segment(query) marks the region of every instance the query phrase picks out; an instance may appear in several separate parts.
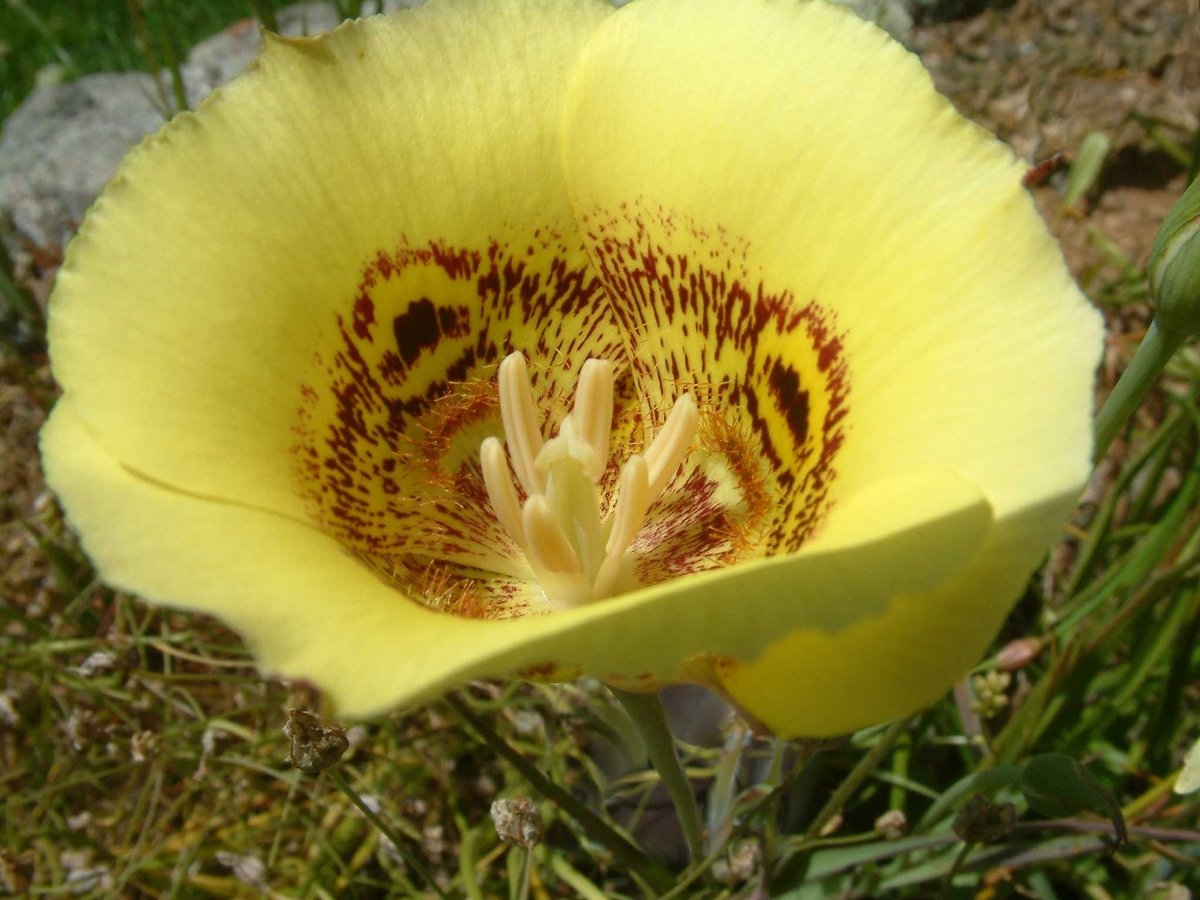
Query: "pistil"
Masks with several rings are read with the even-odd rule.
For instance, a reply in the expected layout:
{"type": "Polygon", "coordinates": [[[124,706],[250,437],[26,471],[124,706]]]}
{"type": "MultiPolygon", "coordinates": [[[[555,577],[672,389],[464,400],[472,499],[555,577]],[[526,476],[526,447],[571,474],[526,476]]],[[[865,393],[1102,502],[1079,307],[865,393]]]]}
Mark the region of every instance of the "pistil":
{"type": "Polygon", "coordinates": [[[599,485],[608,465],[613,413],[614,373],[611,361],[590,358],[581,368],[571,412],[562,420],[554,437],[544,441],[524,355],[515,352],[504,359],[499,368],[499,395],[508,461],[501,441],[493,436],[481,443],[481,462],[484,481],[496,518],[522,551],[535,573],[551,607],[570,607],[612,596],[632,587],[630,547],[644,523],[648,511],[674,477],[690,451],[700,421],[697,405],[689,393],[677,398],[660,431],[644,453],[630,456],[620,469],[615,500],[607,514],[603,512],[599,485]],[[520,500],[518,484],[526,497],[520,500]]]}

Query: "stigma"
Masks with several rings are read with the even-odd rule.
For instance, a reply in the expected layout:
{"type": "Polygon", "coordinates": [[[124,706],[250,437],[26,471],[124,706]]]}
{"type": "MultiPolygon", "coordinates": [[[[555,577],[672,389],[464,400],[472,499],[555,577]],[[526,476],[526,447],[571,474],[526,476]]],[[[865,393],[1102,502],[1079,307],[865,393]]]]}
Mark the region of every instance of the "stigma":
{"type": "Polygon", "coordinates": [[[613,414],[614,372],[611,361],[591,358],[581,368],[570,413],[563,418],[553,439],[544,440],[524,355],[518,352],[505,357],[499,368],[499,398],[505,441],[492,436],[483,441],[480,452],[484,483],[495,517],[521,550],[537,578],[550,608],[569,608],[610,597],[636,587],[630,548],[654,502],[661,496],[689,454],[700,422],[696,401],[685,392],[675,402],[657,436],[641,454],[633,454],[621,464],[615,497],[608,510],[602,510],[601,480],[608,467],[613,414]]]}

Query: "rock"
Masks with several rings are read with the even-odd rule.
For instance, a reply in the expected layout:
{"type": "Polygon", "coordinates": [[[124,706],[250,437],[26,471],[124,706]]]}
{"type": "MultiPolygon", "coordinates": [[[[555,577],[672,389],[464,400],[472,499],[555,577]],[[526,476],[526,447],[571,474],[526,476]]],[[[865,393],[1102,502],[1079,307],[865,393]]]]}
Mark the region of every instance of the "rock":
{"type": "MultiPolygon", "coordinates": [[[[5,123],[0,139],[0,237],[18,261],[33,247],[57,251],[70,239],[86,211],[129,151],[146,135],[158,129],[173,112],[169,74],[159,73],[159,82],[145,73],[103,73],[84,76],[72,82],[61,82],[61,71],[48,67],[29,96],[5,123]]],[[[260,34],[257,21],[245,18],[192,48],[181,68],[189,103],[194,107],[216,87],[242,71],[256,55],[260,34]]],[[[280,33],[291,36],[318,33],[338,25],[339,19],[332,3],[300,3],[277,12],[280,33]]],[[[385,10],[415,5],[420,0],[383,0],[385,10]]],[[[376,12],[377,2],[363,4],[364,15],[376,12]]]]}
{"type": "Polygon", "coordinates": [[[90,75],[68,83],[40,84],[6,122],[0,144],[0,208],[10,209],[12,226],[28,240],[41,247],[59,246],[69,237],[89,205],[112,174],[119,160],[146,134],[160,127],[165,117],[154,105],[155,88],[153,78],[143,73],[101,74],[90,75]]]}

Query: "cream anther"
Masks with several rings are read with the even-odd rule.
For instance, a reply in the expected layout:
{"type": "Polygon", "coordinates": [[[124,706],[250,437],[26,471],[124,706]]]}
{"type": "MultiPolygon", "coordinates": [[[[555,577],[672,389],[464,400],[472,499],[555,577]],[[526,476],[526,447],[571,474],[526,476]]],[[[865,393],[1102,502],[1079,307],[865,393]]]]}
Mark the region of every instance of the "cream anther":
{"type": "Polygon", "coordinates": [[[499,391],[502,420],[513,469],[518,479],[528,496],[545,490],[544,476],[534,463],[543,443],[525,360],[522,354],[512,353],[503,360],[499,369],[499,391]]]}
{"type": "Polygon", "coordinates": [[[618,488],[617,499],[612,519],[612,527],[606,546],[606,554],[610,556],[622,554],[632,542],[641,526],[650,504],[652,496],[650,491],[649,472],[644,457],[636,455],[631,457],[622,468],[618,488]]]}
{"type": "Polygon", "coordinates": [[[628,554],[649,510],[686,459],[698,427],[699,415],[695,400],[687,393],[677,399],[661,430],[644,454],[631,456],[620,469],[616,497],[608,516],[602,518],[599,485],[608,463],[613,412],[614,376],[612,362],[591,358],[581,368],[571,411],[562,421],[553,439],[543,440],[524,356],[513,352],[502,362],[498,373],[501,413],[511,468],[526,496],[523,506],[506,464],[503,447],[496,437],[485,439],[480,448],[484,484],[498,521],[520,547],[537,576],[550,605],[571,606],[607,597],[632,586],[628,554]]]}
{"type": "Polygon", "coordinates": [[[692,442],[698,429],[699,415],[697,406],[690,394],[683,394],[675,403],[662,429],[645,452],[645,458],[649,470],[650,494],[653,499],[659,496],[690,450],[692,442]]]}
{"type": "Polygon", "coordinates": [[[522,508],[506,464],[503,446],[498,438],[488,437],[481,445],[481,465],[485,486],[495,514],[500,523],[519,545],[525,546],[526,538],[522,518],[522,508]]]}
{"type": "Polygon", "coordinates": [[[613,410],[613,395],[614,379],[612,363],[607,360],[589,359],[582,367],[576,390],[575,401],[571,418],[579,437],[595,450],[596,458],[593,469],[587,473],[593,482],[598,482],[607,465],[613,410]]]}

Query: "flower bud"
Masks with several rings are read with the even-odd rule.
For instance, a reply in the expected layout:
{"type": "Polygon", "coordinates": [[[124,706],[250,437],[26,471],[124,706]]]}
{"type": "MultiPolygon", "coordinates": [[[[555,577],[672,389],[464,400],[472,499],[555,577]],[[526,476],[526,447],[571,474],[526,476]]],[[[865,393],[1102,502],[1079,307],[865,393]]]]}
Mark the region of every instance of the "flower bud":
{"type": "Polygon", "coordinates": [[[1190,185],[1162,223],[1152,248],[1149,260],[1148,271],[1151,293],[1156,305],[1156,319],[1166,338],[1180,341],[1200,332],[1200,178],[1190,185]]]}

